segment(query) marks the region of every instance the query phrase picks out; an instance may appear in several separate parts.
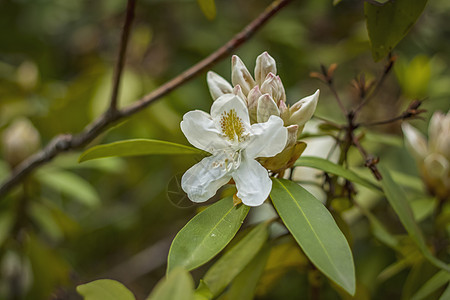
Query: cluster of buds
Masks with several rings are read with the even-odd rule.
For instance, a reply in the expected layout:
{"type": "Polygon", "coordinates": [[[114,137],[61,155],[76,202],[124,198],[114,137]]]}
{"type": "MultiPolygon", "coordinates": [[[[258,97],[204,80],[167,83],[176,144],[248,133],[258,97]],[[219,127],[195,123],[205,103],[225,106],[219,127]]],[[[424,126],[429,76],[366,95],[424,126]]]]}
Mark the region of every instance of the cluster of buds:
{"type": "Polygon", "coordinates": [[[275,61],[266,51],[257,57],[254,75],[254,79],[245,65],[239,57],[235,55],[232,58],[232,73],[231,77],[232,85],[221,76],[211,71],[207,75],[207,81],[211,95],[214,100],[225,94],[233,93],[238,96],[244,102],[248,109],[251,123],[261,123],[265,122],[273,115],[280,117],[283,121],[288,130],[288,140],[284,150],[274,157],[268,158],[260,158],[260,162],[268,169],[274,172],[279,172],[291,166],[301,154],[305,148],[306,144],[297,140],[303,129],[304,125],[312,116],[316,108],[319,95],[319,89],[314,94],[300,100],[291,106],[286,104],[286,93],[280,77],[276,75],[277,70],[275,61]]]}
{"type": "Polygon", "coordinates": [[[408,149],[415,159],[418,165],[422,177],[430,193],[442,199],[448,199],[450,196],[450,111],[445,115],[440,112],[435,112],[430,121],[428,131],[428,141],[417,129],[406,123],[402,124],[402,128],[405,138],[405,143],[408,149]]]}

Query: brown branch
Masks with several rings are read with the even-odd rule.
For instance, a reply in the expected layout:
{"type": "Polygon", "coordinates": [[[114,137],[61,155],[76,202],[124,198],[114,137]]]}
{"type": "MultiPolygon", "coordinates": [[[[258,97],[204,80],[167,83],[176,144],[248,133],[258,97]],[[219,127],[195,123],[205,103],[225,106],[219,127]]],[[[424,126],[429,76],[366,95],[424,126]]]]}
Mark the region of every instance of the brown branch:
{"type": "Polygon", "coordinates": [[[124,25],[122,32],[119,51],[114,73],[112,90],[109,111],[114,114],[117,110],[117,106],[120,84],[121,79],[122,71],[124,67],[125,60],[125,56],[128,44],[128,40],[131,29],[132,21],[133,23],[136,0],[128,0],[127,6],[126,17],[124,25]]]}
{"type": "Polygon", "coordinates": [[[228,55],[246,41],[250,39],[271,17],[292,0],[276,0],[270,5],[252,22],[223,46],[206,58],[173,79],[129,106],[117,111],[112,114],[108,111],[86,127],[81,133],[74,135],[66,134],[55,137],[44,149],[30,157],[19,165],[3,183],[0,187],[0,196],[5,195],[8,191],[19,183],[29,174],[35,169],[56,157],[61,153],[81,148],[86,145],[99,135],[118,121],[126,117],[130,116],[146,107],[151,103],[161,98],[176,88],[183,84],[228,55]]]}

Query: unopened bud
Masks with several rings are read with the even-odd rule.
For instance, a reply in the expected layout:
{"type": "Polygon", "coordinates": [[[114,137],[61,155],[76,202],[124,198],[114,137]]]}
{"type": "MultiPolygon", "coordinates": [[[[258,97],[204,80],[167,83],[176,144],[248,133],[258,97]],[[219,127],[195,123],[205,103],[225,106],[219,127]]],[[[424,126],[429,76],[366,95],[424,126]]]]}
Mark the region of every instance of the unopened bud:
{"type": "Polygon", "coordinates": [[[248,94],[247,99],[249,113],[251,122],[254,123],[257,121],[257,110],[258,100],[262,95],[258,85],[257,85],[253,88],[252,88],[248,94]]]}
{"type": "Polygon", "coordinates": [[[274,115],[279,116],[279,111],[277,105],[269,94],[264,94],[258,99],[257,112],[257,121],[258,123],[262,123],[267,121],[271,115],[274,115]]]}
{"type": "Polygon", "coordinates": [[[244,103],[247,107],[247,98],[243,93],[241,88],[240,85],[236,85],[233,89],[233,94],[237,95],[244,103]]]}
{"type": "Polygon", "coordinates": [[[264,80],[265,80],[266,76],[270,73],[276,74],[276,63],[274,59],[266,52],[263,53],[257,57],[256,61],[255,70],[255,79],[258,84],[261,85],[264,80]]]}
{"type": "Polygon", "coordinates": [[[281,101],[286,101],[286,97],[284,87],[279,76],[275,76],[273,73],[269,73],[266,77],[264,81],[261,86],[261,92],[263,93],[267,93],[272,96],[272,97],[275,101],[277,104],[281,101]]]}
{"type": "Polygon", "coordinates": [[[227,81],[222,77],[216,73],[211,71],[210,70],[207,74],[207,83],[213,100],[217,100],[216,99],[224,94],[231,93],[233,92],[233,88],[229,82],[227,81]]]}
{"type": "Polygon", "coordinates": [[[291,107],[289,111],[290,115],[289,119],[288,124],[296,124],[300,126],[304,125],[308,120],[310,120],[316,108],[320,92],[318,89],[313,95],[304,98],[300,100],[291,107]]]}
{"type": "Polygon", "coordinates": [[[232,74],[231,76],[232,80],[232,84],[235,85],[239,84],[241,87],[244,94],[248,94],[249,92],[256,84],[254,80],[246,67],[242,61],[238,56],[234,55],[233,54],[232,61],[232,74]]]}
{"type": "Polygon", "coordinates": [[[28,119],[22,118],[15,121],[3,132],[2,139],[3,150],[4,156],[9,165],[13,168],[39,149],[40,145],[40,137],[39,133],[33,125],[28,119]]]}

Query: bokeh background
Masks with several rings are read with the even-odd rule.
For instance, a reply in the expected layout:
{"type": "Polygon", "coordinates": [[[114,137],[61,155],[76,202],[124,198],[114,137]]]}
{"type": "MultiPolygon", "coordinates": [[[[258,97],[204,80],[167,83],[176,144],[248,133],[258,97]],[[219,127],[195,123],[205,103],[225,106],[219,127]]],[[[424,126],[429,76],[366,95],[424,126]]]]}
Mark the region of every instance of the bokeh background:
{"type": "MultiPolygon", "coordinates": [[[[196,212],[199,207],[184,203],[176,206],[166,192],[176,189],[176,178],[195,162],[196,158],[167,156],[112,158],[78,164],[78,152],[63,155],[41,168],[0,201],[0,299],[80,299],[75,292],[76,285],[100,278],[113,278],[125,283],[142,300],[164,274],[168,248],[174,235],[196,212]]],[[[47,143],[58,133],[78,133],[105,110],[110,94],[113,70],[126,8],[126,0],[0,0],[0,134],[3,153],[0,157],[0,179],[7,177],[12,163],[5,149],[14,145],[20,159],[47,143]],[[5,133],[15,124],[23,129],[12,136],[5,133]]],[[[372,58],[364,17],[363,1],[343,0],[334,6],[331,0],[294,1],[273,18],[251,39],[236,52],[252,71],[256,56],[267,50],[275,59],[290,103],[322,89],[316,115],[339,122],[344,120],[331,94],[323,83],[309,76],[310,71],[320,71],[320,65],[339,64],[335,76],[335,84],[348,108],[357,102],[357,94],[350,81],[364,73],[368,80],[379,77],[385,62],[375,63],[372,58]]],[[[270,1],[216,0],[217,16],[212,20],[206,19],[195,0],[138,0],[120,95],[120,106],[131,103],[202,59],[221,46],[264,10],[270,1]]],[[[425,133],[430,115],[435,110],[448,111],[450,104],[450,1],[431,0],[417,23],[396,49],[397,61],[382,90],[360,116],[365,121],[385,119],[398,115],[414,99],[424,100],[425,119],[410,122],[425,133]]],[[[154,104],[104,133],[91,145],[133,138],[152,138],[188,144],[178,127],[184,113],[195,108],[208,111],[212,102],[206,83],[206,74],[202,74],[154,104]]],[[[357,277],[364,285],[364,297],[399,299],[410,277],[411,267],[407,266],[381,280],[376,276],[397,259],[396,253],[372,238],[367,220],[357,214],[347,226],[357,266],[357,277]]],[[[403,146],[400,123],[374,128],[366,133],[365,146],[383,160],[390,161],[392,169],[402,172],[405,180],[422,187],[414,162],[403,146]]],[[[275,279],[267,279],[265,286],[258,290],[258,299],[296,299],[307,292],[307,276],[300,263],[292,260],[275,279]]],[[[230,80],[231,59],[227,58],[211,68],[230,80]]],[[[374,204],[373,211],[383,219],[393,213],[382,200],[374,204]]],[[[328,284],[324,289],[323,299],[340,299],[328,284]]],[[[399,223],[387,220],[387,226],[398,234],[404,233],[399,223]]],[[[355,166],[362,166],[362,160],[355,151],[351,157],[355,166]]],[[[417,272],[432,273],[433,269],[424,267],[417,272]]],[[[198,279],[204,268],[193,273],[198,279]]]]}

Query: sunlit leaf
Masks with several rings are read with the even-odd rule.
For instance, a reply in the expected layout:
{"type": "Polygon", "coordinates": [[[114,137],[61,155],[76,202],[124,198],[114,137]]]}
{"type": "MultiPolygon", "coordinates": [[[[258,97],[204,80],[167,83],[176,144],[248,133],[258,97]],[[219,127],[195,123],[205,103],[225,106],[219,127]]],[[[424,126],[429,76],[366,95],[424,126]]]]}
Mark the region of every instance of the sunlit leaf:
{"type": "Polygon", "coordinates": [[[271,197],[275,207],[286,226],[313,264],[323,273],[333,281],[344,289],[350,294],[355,294],[355,273],[352,253],[346,239],[343,234],[339,229],[330,213],[321,202],[299,185],[287,180],[279,179],[274,179],[271,197]]]}
{"type": "Polygon", "coordinates": [[[401,187],[394,182],[389,172],[380,164],[379,169],[383,179],[381,183],[387,199],[399,218],[408,233],[417,245],[424,255],[430,262],[438,267],[450,272],[450,268],[444,263],[433,256],[427,246],[423,236],[419,227],[415,221],[413,214],[405,193],[401,187]]]}
{"type": "Polygon", "coordinates": [[[41,183],[56,191],[58,191],[69,196],[74,199],[87,206],[92,207],[98,206],[100,203],[100,199],[98,193],[90,183],[81,177],[73,173],[67,171],[56,169],[41,169],[36,172],[36,179],[41,183]]]}
{"type": "MultiPolygon", "coordinates": [[[[419,300],[424,299],[429,295],[449,282],[450,278],[450,273],[444,270],[441,270],[432,277],[424,284],[420,287],[420,288],[414,295],[411,299],[412,300],[419,300]]],[[[443,299],[447,299],[449,298],[445,298],[443,299]]]]}
{"type": "Polygon", "coordinates": [[[294,166],[299,166],[315,168],[335,175],[340,176],[350,181],[364,186],[376,192],[381,193],[381,189],[377,186],[371,182],[361,177],[355,173],[339,165],[325,159],[317,157],[302,156],[295,162],[294,166]]]}
{"type": "Polygon", "coordinates": [[[194,283],[192,278],[190,274],[185,269],[181,268],[177,268],[160,281],[156,286],[152,292],[148,297],[147,300],[163,300],[184,299],[189,300],[193,299],[194,295],[194,283]]]}
{"type": "Polygon", "coordinates": [[[413,1],[407,0],[397,0],[393,1],[389,1],[383,4],[376,5],[367,1],[364,5],[367,28],[372,48],[372,54],[375,61],[378,61],[385,57],[404,37],[408,32],[421,14],[425,7],[427,0],[417,0],[413,1]]]}
{"type": "Polygon", "coordinates": [[[106,279],[102,279],[94,281],[82,285],[78,285],[76,289],[79,294],[83,296],[84,300],[103,300],[107,299],[114,300],[135,300],[135,297],[132,292],[119,282],[114,280],[106,279]]]}
{"type": "Polygon", "coordinates": [[[413,213],[414,217],[417,222],[419,222],[425,219],[430,216],[433,212],[438,203],[437,199],[429,197],[430,198],[425,198],[415,199],[412,201],[410,203],[413,213]]]}
{"type": "Polygon", "coordinates": [[[95,159],[108,157],[121,156],[155,155],[171,155],[194,154],[205,154],[204,151],[191,147],[175,143],[157,140],[143,139],[133,139],[129,140],[121,141],[108,144],[95,146],[87,150],[80,155],[79,162],[95,159]]]}
{"type": "Polygon", "coordinates": [[[197,0],[198,3],[203,13],[207,19],[212,20],[215,18],[216,14],[216,9],[215,0],[197,0]]]}
{"type": "Polygon", "coordinates": [[[204,277],[204,281],[214,296],[218,296],[246,266],[255,256],[259,251],[267,239],[268,235],[268,223],[264,222],[259,224],[249,232],[217,261],[207,272],[204,277]]]}
{"type": "Polygon", "coordinates": [[[175,268],[181,266],[189,270],[196,268],[207,262],[221,251],[230,241],[239,229],[250,208],[244,205],[234,206],[232,197],[227,197],[210,206],[198,214],[183,227],[178,233],[174,239],[170,248],[168,259],[167,272],[169,273],[175,268]]]}

